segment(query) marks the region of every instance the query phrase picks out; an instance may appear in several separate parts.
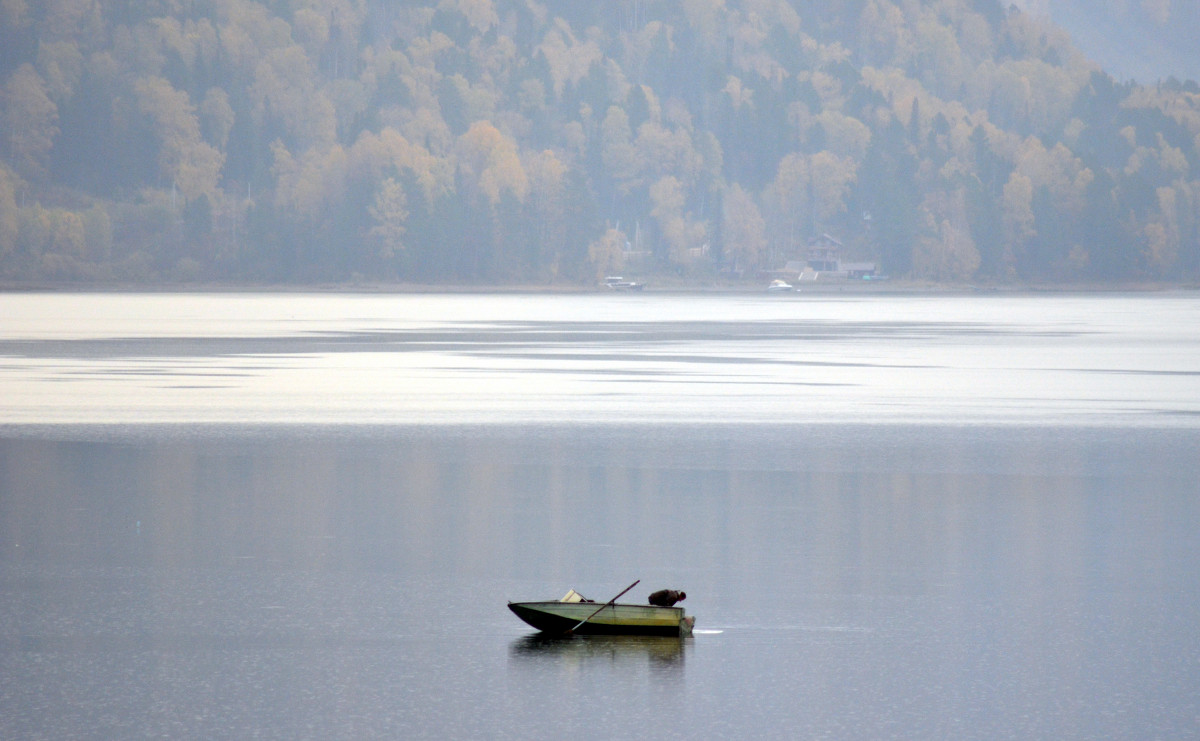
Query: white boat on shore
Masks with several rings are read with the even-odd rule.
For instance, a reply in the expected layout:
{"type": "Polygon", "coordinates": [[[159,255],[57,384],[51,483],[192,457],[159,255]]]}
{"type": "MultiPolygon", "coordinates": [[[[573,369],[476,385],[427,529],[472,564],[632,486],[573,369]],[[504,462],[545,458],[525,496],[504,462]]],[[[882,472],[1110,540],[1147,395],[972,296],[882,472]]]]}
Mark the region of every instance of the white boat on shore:
{"type": "Polygon", "coordinates": [[[604,286],[610,290],[629,291],[640,291],[644,288],[644,284],[634,281],[626,280],[620,276],[609,276],[604,279],[604,286]]]}

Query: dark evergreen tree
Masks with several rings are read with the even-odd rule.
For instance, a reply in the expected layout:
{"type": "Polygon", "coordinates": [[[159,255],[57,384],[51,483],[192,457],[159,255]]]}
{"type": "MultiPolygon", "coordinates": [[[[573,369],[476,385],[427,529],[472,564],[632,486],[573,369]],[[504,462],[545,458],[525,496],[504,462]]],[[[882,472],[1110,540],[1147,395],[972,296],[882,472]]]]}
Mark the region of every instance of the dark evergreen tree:
{"type": "Polygon", "coordinates": [[[994,29],[1000,27],[1006,18],[1005,7],[1000,0],[971,0],[970,7],[976,12],[984,16],[984,17],[994,29]]]}
{"type": "Polygon", "coordinates": [[[1135,277],[1138,261],[1132,247],[1133,241],[1123,222],[1119,205],[1115,195],[1116,183],[1106,172],[1100,171],[1085,191],[1085,206],[1081,226],[1081,244],[1085,245],[1089,255],[1089,265],[1092,276],[1096,279],[1126,281],[1135,277]]]}
{"type": "Polygon", "coordinates": [[[628,116],[630,128],[635,135],[641,125],[650,119],[649,103],[641,85],[633,85],[630,90],[623,104],[623,108],[628,116]]]}
{"type": "Polygon", "coordinates": [[[970,177],[965,183],[967,211],[972,238],[980,255],[980,265],[976,273],[982,278],[1001,282],[1008,277],[1006,273],[1004,232],[1001,202],[986,184],[977,177],[970,177]]]}
{"type": "Polygon", "coordinates": [[[919,233],[920,190],[916,186],[917,161],[907,145],[905,128],[897,121],[893,120],[892,124],[883,130],[873,139],[858,173],[854,201],[864,214],[869,215],[873,241],[885,271],[896,277],[907,275],[912,268],[912,251],[919,233]]]}

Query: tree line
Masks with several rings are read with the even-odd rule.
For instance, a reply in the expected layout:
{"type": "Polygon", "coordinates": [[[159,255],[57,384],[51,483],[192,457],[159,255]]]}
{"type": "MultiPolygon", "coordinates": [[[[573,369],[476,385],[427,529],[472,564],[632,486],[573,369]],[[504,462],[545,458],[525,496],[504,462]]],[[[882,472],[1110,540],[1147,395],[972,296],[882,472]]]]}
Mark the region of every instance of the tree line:
{"type": "Polygon", "coordinates": [[[544,4],[528,0],[107,0],[8,0],[0,4],[0,278],[9,281],[421,282],[587,284],[613,272],[687,276],[751,275],[801,257],[814,235],[835,234],[849,257],[875,261],[891,276],[946,282],[1102,282],[1195,280],[1200,269],[1200,85],[1172,79],[1149,86],[1118,82],[1082,57],[1062,32],[998,0],[576,0],[544,4]]]}

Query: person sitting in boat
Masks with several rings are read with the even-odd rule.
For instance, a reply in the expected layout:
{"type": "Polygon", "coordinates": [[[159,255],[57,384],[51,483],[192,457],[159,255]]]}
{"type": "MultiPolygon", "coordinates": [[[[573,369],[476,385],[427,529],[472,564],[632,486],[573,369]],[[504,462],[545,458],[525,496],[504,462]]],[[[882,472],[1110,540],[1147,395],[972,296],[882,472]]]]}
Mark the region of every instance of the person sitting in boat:
{"type": "Polygon", "coordinates": [[[672,590],[659,590],[649,595],[649,604],[657,606],[670,607],[686,598],[686,593],[682,591],[672,590]]]}

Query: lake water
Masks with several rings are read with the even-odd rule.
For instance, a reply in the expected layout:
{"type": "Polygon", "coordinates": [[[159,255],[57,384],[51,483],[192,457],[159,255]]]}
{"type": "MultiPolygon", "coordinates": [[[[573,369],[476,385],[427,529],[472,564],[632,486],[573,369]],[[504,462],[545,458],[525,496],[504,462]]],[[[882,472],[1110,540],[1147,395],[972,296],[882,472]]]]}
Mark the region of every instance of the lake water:
{"type": "Polygon", "coordinates": [[[644,295],[0,294],[0,738],[555,738],[581,732],[607,739],[651,734],[671,738],[1192,738],[1200,731],[1200,297],[1192,293],[1084,296],[644,295]],[[631,602],[658,588],[685,589],[698,632],[688,639],[544,639],[509,614],[506,600],[555,599],[571,588],[604,601],[637,579],[631,602]]]}

